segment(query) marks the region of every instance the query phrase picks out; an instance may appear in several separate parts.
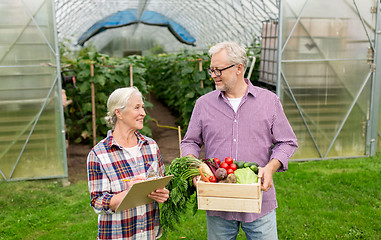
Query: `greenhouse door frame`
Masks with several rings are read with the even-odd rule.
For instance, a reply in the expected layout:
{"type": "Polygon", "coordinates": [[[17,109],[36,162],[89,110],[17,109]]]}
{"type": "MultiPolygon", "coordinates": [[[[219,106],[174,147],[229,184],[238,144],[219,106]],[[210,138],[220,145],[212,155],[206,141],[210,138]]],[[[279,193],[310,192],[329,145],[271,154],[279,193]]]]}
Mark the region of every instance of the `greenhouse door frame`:
{"type": "Polygon", "coordinates": [[[378,130],[381,126],[378,126],[380,114],[381,114],[380,110],[381,98],[380,100],[381,90],[381,0],[377,0],[377,6],[376,10],[377,12],[376,19],[374,51],[373,56],[374,57],[373,62],[374,70],[372,82],[372,86],[370,106],[370,113],[371,113],[370,117],[369,126],[367,134],[367,146],[369,146],[369,155],[374,156],[377,151],[377,139],[381,139],[380,134],[378,130]]]}
{"type": "MultiPolygon", "coordinates": [[[[283,25],[282,18],[283,12],[282,5],[283,5],[282,1],[279,2],[278,51],[278,66],[276,86],[276,94],[281,98],[281,81],[284,81],[284,83],[291,95],[292,100],[295,104],[311,138],[320,156],[320,159],[328,159],[327,155],[330,151],[341,131],[343,127],[366,84],[370,81],[371,89],[369,103],[369,116],[367,116],[367,121],[365,133],[366,134],[365,151],[365,156],[374,156],[377,151],[377,139],[381,139],[381,138],[378,128],[380,110],[381,80],[381,0],[377,0],[376,6],[370,9],[375,15],[375,26],[374,39],[371,39],[365,27],[365,23],[357,6],[360,1],[353,0],[358,16],[365,30],[372,54],[368,58],[368,62],[370,66],[369,73],[361,86],[358,93],[355,97],[347,113],[329,147],[325,153],[321,153],[321,152],[308,125],[306,120],[292,90],[282,69],[282,64],[289,61],[281,59],[288,41],[300,19],[304,8],[310,0],[306,0],[299,15],[295,16],[296,20],[295,24],[284,43],[282,40],[282,31],[283,25]]],[[[314,41],[313,36],[310,36],[313,42],[314,41]]],[[[326,61],[330,59],[324,59],[321,61],[326,61]]],[[[315,45],[319,48],[317,44],[315,45]]]]}
{"type": "Polygon", "coordinates": [[[31,67],[38,68],[49,67],[56,68],[57,73],[55,77],[44,101],[40,109],[35,117],[29,123],[25,128],[10,144],[1,154],[5,155],[22,134],[27,133],[27,137],[12,168],[9,178],[0,170],[0,175],[5,181],[37,179],[56,178],[68,178],[67,157],[66,152],[64,118],[62,102],[63,102],[62,95],[60,94],[62,89],[61,70],[60,61],[60,55],[58,45],[57,29],[55,13],[56,9],[54,0],[41,0],[41,5],[33,12],[31,12],[25,3],[21,1],[25,9],[25,13],[28,15],[29,21],[26,22],[24,28],[22,28],[17,37],[9,47],[9,49],[5,52],[3,56],[0,56],[0,62],[6,57],[13,48],[18,40],[26,30],[28,24],[33,23],[50,50],[54,54],[56,61],[56,65],[42,63],[39,65],[6,66],[3,67],[31,67]],[[54,92],[55,85],[59,91],[58,100],[61,107],[59,110],[60,119],[57,119],[57,123],[59,121],[60,129],[56,128],[57,134],[57,138],[61,138],[61,142],[63,143],[62,149],[64,169],[64,174],[56,176],[28,177],[22,177],[15,179],[14,176],[15,171],[18,166],[28,144],[39,120],[48,103],[49,99],[54,92]],[[53,47],[41,29],[41,27],[36,19],[36,14],[43,6],[46,2],[50,2],[51,5],[54,41],[54,45],[53,47]],[[29,127],[31,128],[28,134],[27,131],[29,127]]]}

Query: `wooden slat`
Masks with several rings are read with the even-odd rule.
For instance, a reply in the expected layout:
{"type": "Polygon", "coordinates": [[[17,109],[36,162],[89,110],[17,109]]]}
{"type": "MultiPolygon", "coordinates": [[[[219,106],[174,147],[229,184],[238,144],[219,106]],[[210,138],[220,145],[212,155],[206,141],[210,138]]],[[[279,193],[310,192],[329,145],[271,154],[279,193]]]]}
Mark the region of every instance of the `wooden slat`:
{"type": "Polygon", "coordinates": [[[260,213],[261,211],[261,207],[262,197],[259,198],[261,199],[248,199],[230,198],[208,197],[199,197],[197,198],[198,202],[198,209],[203,210],[229,211],[234,212],[245,212],[260,213]]]}
{"type": "Polygon", "coordinates": [[[256,199],[260,198],[261,193],[260,189],[260,185],[258,183],[254,184],[241,184],[219,183],[212,183],[198,182],[197,191],[198,196],[219,197],[237,198],[256,199]]]}

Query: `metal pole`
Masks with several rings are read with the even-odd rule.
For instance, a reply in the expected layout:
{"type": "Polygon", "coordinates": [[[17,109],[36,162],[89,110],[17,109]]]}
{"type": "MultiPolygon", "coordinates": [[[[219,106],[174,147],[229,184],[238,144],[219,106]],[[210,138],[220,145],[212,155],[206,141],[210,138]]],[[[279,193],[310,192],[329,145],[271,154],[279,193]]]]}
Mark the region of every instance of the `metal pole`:
{"type": "MultiPolygon", "coordinates": [[[[62,149],[60,152],[63,162],[65,174],[66,178],[68,175],[67,157],[66,146],[66,139],[65,132],[66,134],[65,125],[62,97],[62,86],[61,71],[60,52],[58,48],[59,42],[58,43],[57,28],[56,17],[55,12],[56,14],[55,1],[51,0],[52,6],[52,15],[54,36],[55,46],[54,45],[56,61],[57,77],[58,82],[57,82],[59,101],[60,109],[59,107],[60,124],[60,128],[57,132],[57,138],[61,138],[61,144],[62,149]]],[[[60,146],[58,146],[58,149],[60,149],[60,146]]],[[[58,141],[59,145],[60,141],[58,141]]]]}
{"type": "Polygon", "coordinates": [[[370,109],[369,123],[367,127],[367,150],[369,150],[369,155],[373,156],[376,154],[377,146],[377,140],[379,140],[380,133],[378,124],[379,118],[380,110],[381,78],[381,18],[381,5],[379,1],[377,1],[376,25],[375,30],[374,56],[374,60],[372,68],[374,69],[373,76],[371,83],[370,109]]]}
{"type": "Polygon", "coordinates": [[[282,5],[283,5],[282,1],[279,1],[279,10],[278,31],[278,38],[277,55],[278,53],[277,60],[277,70],[276,89],[276,93],[279,98],[281,93],[280,88],[280,84],[281,74],[282,68],[281,63],[282,57],[281,59],[282,53],[282,49],[283,51],[282,44],[282,31],[283,23],[282,18],[283,14],[282,5]]]}

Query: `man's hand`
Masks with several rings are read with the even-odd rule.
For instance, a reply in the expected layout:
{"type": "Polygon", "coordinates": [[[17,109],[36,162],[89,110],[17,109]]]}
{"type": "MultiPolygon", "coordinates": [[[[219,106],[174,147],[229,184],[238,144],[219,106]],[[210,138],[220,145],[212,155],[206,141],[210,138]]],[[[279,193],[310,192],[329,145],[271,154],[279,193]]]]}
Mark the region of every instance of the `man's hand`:
{"type": "Polygon", "coordinates": [[[194,186],[197,188],[197,182],[198,182],[200,178],[199,174],[198,176],[193,177],[192,181],[194,186]]]}
{"type": "Polygon", "coordinates": [[[273,175],[281,166],[281,165],[280,161],[276,159],[272,159],[265,167],[261,168],[259,168],[258,173],[258,181],[262,183],[261,190],[265,191],[266,193],[273,185],[273,175]]]}

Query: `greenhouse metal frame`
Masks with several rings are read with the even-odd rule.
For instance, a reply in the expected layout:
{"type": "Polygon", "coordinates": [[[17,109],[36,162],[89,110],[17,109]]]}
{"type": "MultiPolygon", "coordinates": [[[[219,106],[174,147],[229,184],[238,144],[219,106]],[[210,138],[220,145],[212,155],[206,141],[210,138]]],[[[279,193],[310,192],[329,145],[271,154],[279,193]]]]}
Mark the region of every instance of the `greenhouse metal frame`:
{"type": "Polygon", "coordinates": [[[54,178],[68,178],[67,165],[61,88],[60,69],[60,59],[54,13],[55,13],[54,2],[47,0],[38,1],[0,1],[0,36],[1,41],[0,56],[0,119],[1,123],[0,134],[1,145],[0,150],[0,178],[7,181],[16,180],[54,178]]]}
{"type": "Polygon", "coordinates": [[[297,134],[301,149],[292,159],[297,160],[307,160],[364,156],[375,155],[380,138],[379,114],[380,110],[380,70],[376,65],[380,63],[377,53],[380,49],[380,3],[376,1],[359,2],[353,1],[316,1],[310,0],[297,2],[286,0],[282,2],[280,17],[280,30],[278,56],[279,65],[277,87],[277,93],[281,98],[294,130],[304,132],[297,134]],[[291,113],[296,107],[298,111],[299,119],[291,113]]]}

